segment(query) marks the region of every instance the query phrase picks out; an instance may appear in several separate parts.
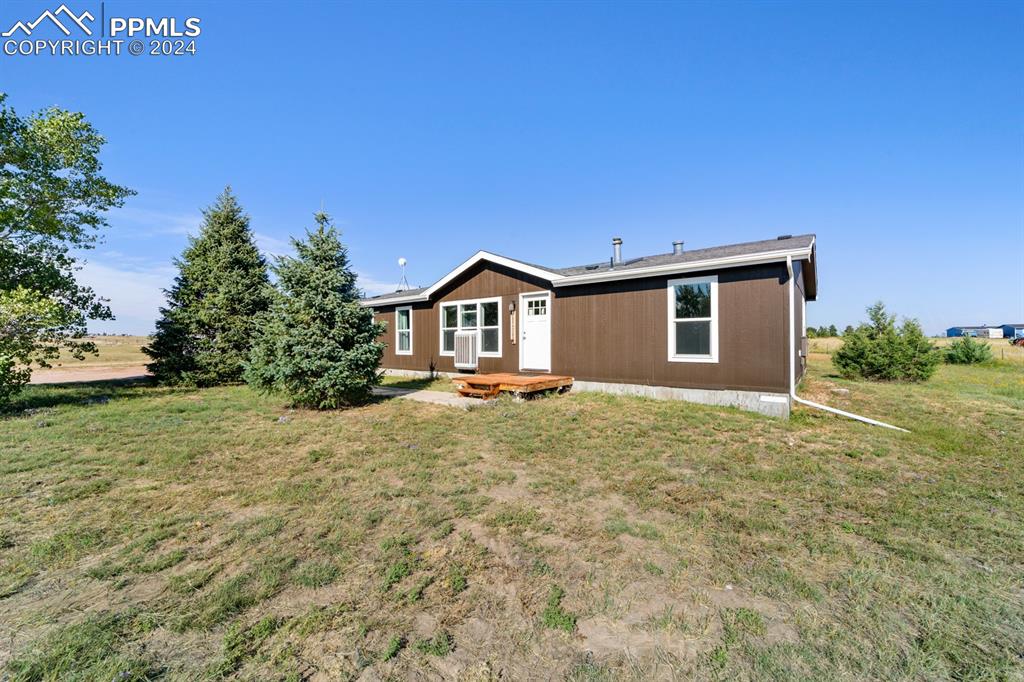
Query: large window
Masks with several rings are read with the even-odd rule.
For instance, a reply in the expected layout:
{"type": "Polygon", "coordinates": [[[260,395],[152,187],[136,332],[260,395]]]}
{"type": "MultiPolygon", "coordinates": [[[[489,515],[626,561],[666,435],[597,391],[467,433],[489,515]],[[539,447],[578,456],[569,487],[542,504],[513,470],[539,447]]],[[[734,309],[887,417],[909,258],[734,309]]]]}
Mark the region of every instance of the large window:
{"type": "Polygon", "coordinates": [[[441,307],[441,355],[454,355],[456,331],[477,331],[479,335],[479,355],[484,356],[501,356],[501,327],[500,298],[444,303],[441,307]]]}
{"type": "Polygon", "coordinates": [[[395,312],[396,316],[395,325],[396,334],[395,347],[396,354],[401,355],[411,355],[413,346],[412,310],[411,307],[398,307],[395,312]]]}
{"type": "Polygon", "coordinates": [[[717,307],[717,276],[698,278],[677,279],[668,281],[668,360],[678,362],[717,362],[718,352],[717,307]]]}

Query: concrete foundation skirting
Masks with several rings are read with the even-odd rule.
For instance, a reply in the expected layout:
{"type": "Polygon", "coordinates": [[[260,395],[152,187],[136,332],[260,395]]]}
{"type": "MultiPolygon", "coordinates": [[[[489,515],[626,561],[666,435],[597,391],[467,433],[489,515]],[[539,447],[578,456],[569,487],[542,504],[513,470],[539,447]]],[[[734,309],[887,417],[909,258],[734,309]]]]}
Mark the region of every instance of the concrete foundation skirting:
{"type": "MultiPolygon", "coordinates": [[[[735,407],[773,417],[789,418],[791,406],[788,395],[781,393],[729,390],[683,388],[575,380],[571,390],[582,392],[586,391],[645,397],[654,399],[679,400],[709,405],[735,407]]],[[[427,378],[431,375],[428,371],[396,369],[385,369],[384,373],[390,376],[402,376],[414,378],[427,378]]],[[[450,377],[467,376],[463,373],[443,372],[435,372],[434,376],[450,377]]]]}
{"type": "Polygon", "coordinates": [[[790,413],[790,400],[786,394],[730,390],[700,389],[585,381],[574,381],[572,391],[591,391],[669,400],[679,400],[709,405],[736,407],[774,417],[788,418],[790,413]]]}
{"type": "MultiPolygon", "coordinates": [[[[414,378],[431,378],[431,373],[427,371],[402,369],[382,369],[383,373],[388,376],[396,376],[414,378]]],[[[446,377],[450,378],[460,376],[468,376],[464,373],[434,371],[433,377],[446,377]]]]}

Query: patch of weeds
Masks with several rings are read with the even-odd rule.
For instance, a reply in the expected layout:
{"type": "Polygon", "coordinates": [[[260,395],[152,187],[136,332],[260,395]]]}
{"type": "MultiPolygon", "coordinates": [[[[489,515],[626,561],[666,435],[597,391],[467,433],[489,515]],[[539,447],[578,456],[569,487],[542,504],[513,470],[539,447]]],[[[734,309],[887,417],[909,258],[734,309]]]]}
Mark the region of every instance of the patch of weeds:
{"type": "Polygon", "coordinates": [[[338,577],[340,570],[334,562],[326,560],[317,560],[304,562],[295,572],[294,579],[296,583],[305,587],[316,588],[325,586],[333,582],[338,577]]]}
{"type": "Polygon", "coordinates": [[[132,617],[123,614],[101,614],[74,625],[64,626],[32,647],[27,648],[25,657],[11,659],[7,665],[8,679],[27,682],[32,681],[76,679],[74,680],[112,680],[125,681],[146,680],[157,676],[159,672],[150,661],[140,657],[124,654],[118,651],[122,642],[131,636],[133,629],[132,617]]]}
{"type": "Polygon", "coordinates": [[[575,665],[567,672],[566,677],[567,682],[601,682],[615,680],[617,677],[611,668],[591,660],[588,654],[588,660],[575,665]]]}
{"type": "Polygon", "coordinates": [[[378,509],[371,509],[365,513],[363,518],[365,526],[368,528],[372,528],[379,524],[382,519],[384,518],[385,514],[384,510],[378,509]]]}
{"type": "Polygon", "coordinates": [[[614,537],[625,534],[647,540],[657,540],[662,536],[661,532],[652,524],[644,522],[634,524],[630,524],[620,513],[606,520],[604,528],[606,533],[614,537]]]}
{"type": "Polygon", "coordinates": [[[249,544],[254,544],[260,541],[277,535],[285,526],[285,522],[282,518],[275,516],[265,516],[241,522],[235,526],[232,540],[241,540],[249,544]]]}
{"type": "Polygon", "coordinates": [[[253,574],[259,586],[258,599],[263,600],[275,595],[285,586],[289,573],[298,560],[293,556],[271,556],[258,561],[254,568],[253,574]]]}
{"type": "Polygon", "coordinates": [[[515,482],[517,477],[515,472],[511,471],[489,471],[484,478],[484,483],[489,486],[497,485],[500,483],[510,484],[515,482]]]}
{"type": "Polygon", "coordinates": [[[66,484],[56,488],[51,496],[46,502],[51,505],[57,505],[95,495],[101,494],[109,491],[112,487],[112,481],[105,479],[95,479],[89,481],[66,484]]]}
{"type": "Polygon", "coordinates": [[[307,456],[308,460],[312,463],[317,463],[331,456],[330,452],[324,449],[315,448],[310,451],[307,456]]]}
{"type": "Polygon", "coordinates": [[[103,540],[103,535],[99,530],[78,528],[61,531],[48,538],[33,543],[30,549],[30,556],[41,564],[47,566],[66,565],[73,562],[101,544],[103,540]]]}
{"type": "Polygon", "coordinates": [[[315,502],[321,495],[323,485],[319,480],[308,480],[285,481],[278,483],[273,493],[274,499],[287,504],[305,505],[315,502]]]}
{"type": "Polygon", "coordinates": [[[451,634],[447,630],[442,630],[437,632],[433,638],[421,640],[415,644],[416,650],[421,653],[441,657],[446,656],[454,650],[454,640],[451,634]]]}
{"type": "Polygon", "coordinates": [[[186,552],[182,549],[177,549],[161,556],[156,557],[149,561],[141,563],[138,567],[138,571],[142,573],[154,573],[162,571],[181,563],[186,557],[186,552]]]}
{"type": "Polygon", "coordinates": [[[707,667],[714,671],[721,671],[725,668],[728,661],[728,648],[725,644],[721,644],[705,654],[703,658],[707,667]]]}
{"type": "Polygon", "coordinates": [[[271,556],[260,560],[247,572],[230,578],[221,583],[207,595],[200,600],[195,609],[183,616],[177,624],[177,629],[186,629],[192,627],[205,629],[222,622],[252,606],[277,594],[286,584],[288,573],[296,561],[294,557],[271,556]]]}
{"type": "Polygon", "coordinates": [[[211,676],[215,678],[223,678],[229,676],[240,668],[246,660],[254,655],[266,640],[274,634],[282,624],[282,620],[275,616],[266,616],[249,628],[241,628],[238,624],[234,624],[229,627],[224,637],[222,658],[210,671],[211,676]]]}
{"type": "Polygon", "coordinates": [[[428,575],[421,578],[405,595],[405,600],[409,603],[416,603],[422,598],[424,590],[434,581],[434,576],[428,575]]]}
{"type": "Polygon", "coordinates": [[[173,591],[180,594],[185,594],[197,592],[209,583],[211,579],[217,575],[222,567],[218,565],[205,568],[198,568],[188,572],[179,575],[171,576],[168,581],[168,587],[173,591]]]}
{"type": "Polygon", "coordinates": [[[606,520],[604,526],[605,532],[614,537],[625,534],[629,534],[631,530],[630,526],[623,516],[615,516],[606,520]]]}
{"type": "Polygon", "coordinates": [[[15,542],[13,533],[7,529],[2,529],[0,532],[0,549],[8,549],[14,547],[16,543],[15,542]]]}
{"type": "Polygon", "coordinates": [[[468,584],[467,577],[462,567],[458,565],[453,565],[449,570],[447,578],[448,586],[453,594],[459,594],[467,588],[468,584]]]}
{"type": "Polygon", "coordinates": [[[406,577],[412,574],[418,562],[410,550],[410,545],[414,543],[414,538],[405,532],[399,535],[387,538],[381,542],[380,547],[385,553],[387,565],[384,571],[382,590],[386,592],[406,577]]]}
{"type": "Polygon", "coordinates": [[[540,514],[535,508],[525,506],[506,504],[498,511],[488,517],[485,521],[486,525],[495,528],[503,528],[515,531],[521,531],[533,528],[537,525],[540,519],[540,514]]]}
{"type": "Polygon", "coordinates": [[[383,592],[388,590],[403,579],[411,574],[414,566],[414,562],[411,557],[404,557],[389,564],[385,570],[382,588],[383,592]]]}
{"type": "Polygon", "coordinates": [[[314,606],[302,616],[297,618],[289,623],[289,629],[302,637],[307,637],[312,634],[330,629],[335,626],[336,621],[343,615],[351,611],[351,607],[345,603],[328,606],[314,606]]]}
{"type": "Polygon", "coordinates": [[[414,543],[415,539],[408,533],[404,533],[386,538],[380,543],[381,550],[385,552],[392,552],[397,551],[406,552],[410,546],[414,543]]]}
{"type": "Polygon", "coordinates": [[[550,628],[563,630],[567,632],[571,632],[575,629],[576,623],[576,617],[563,609],[561,603],[565,594],[563,589],[557,585],[552,585],[548,598],[546,606],[542,614],[542,621],[544,625],[550,628]]]}
{"type": "Polygon", "coordinates": [[[400,636],[392,636],[387,645],[380,655],[380,660],[385,661],[391,660],[393,658],[404,648],[407,642],[405,638],[400,636]]]}
{"type": "Polygon", "coordinates": [[[650,574],[654,576],[661,576],[664,574],[664,570],[656,564],[650,561],[646,561],[642,567],[650,574]]]}
{"type": "Polygon", "coordinates": [[[105,580],[117,577],[123,574],[128,568],[126,564],[120,561],[108,559],[86,570],[86,575],[99,580],[105,580]]]}
{"type": "Polygon", "coordinates": [[[453,522],[449,520],[442,521],[431,535],[432,539],[437,540],[441,540],[449,536],[453,532],[455,527],[453,522]]]}
{"type": "Polygon", "coordinates": [[[539,558],[535,558],[532,563],[530,569],[530,575],[535,576],[544,576],[553,574],[553,570],[551,566],[539,558]]]}
{"type": "Polygon", "coordinates": [[[721,614],[723,629],[723,638],[726,643],[737,642],[743,635],[762,636],[766,635],[767,629],[763,616],[757,611],[743,607],[733,609],[725,609],[721,614]]]}

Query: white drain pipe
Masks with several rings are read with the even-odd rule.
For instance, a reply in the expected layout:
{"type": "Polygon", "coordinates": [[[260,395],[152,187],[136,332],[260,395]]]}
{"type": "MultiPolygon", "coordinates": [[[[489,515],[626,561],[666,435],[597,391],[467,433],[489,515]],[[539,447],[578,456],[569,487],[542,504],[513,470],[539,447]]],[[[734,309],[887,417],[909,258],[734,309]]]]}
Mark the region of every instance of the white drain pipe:
{"type": "Polygon", "coordinates": [[[872,425],[908,433],[906,429],[869,418],[803,399],[796,395],[796,373],[795,360],[796,356],[795,335],[795,308],[794,271],[791,256],[787,256],[786,261],[789,279],[788,286],[789,300],[788,304],[789,318],[789,330],[790,398],[797,403],[872,425]]]}

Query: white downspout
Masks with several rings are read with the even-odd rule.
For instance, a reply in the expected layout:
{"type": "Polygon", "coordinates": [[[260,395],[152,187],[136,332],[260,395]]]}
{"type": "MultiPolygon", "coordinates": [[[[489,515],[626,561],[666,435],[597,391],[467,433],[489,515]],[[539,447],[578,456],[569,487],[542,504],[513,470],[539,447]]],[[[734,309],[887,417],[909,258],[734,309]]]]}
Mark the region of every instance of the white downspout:
{"type": "Polygon", "coordinates": [[[879,421],[800,398],[796,394],[796,375],[795,316],[795,306],[794,273],[791,256],[787,256],[786,262],[788,273],[788,290],[789,298],[788,302],[789,324],[789,362],[790,370],[789,374],[790,398],[794,402],[872,425],[908,433],[908,430],[879,421]]]}

